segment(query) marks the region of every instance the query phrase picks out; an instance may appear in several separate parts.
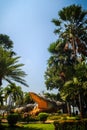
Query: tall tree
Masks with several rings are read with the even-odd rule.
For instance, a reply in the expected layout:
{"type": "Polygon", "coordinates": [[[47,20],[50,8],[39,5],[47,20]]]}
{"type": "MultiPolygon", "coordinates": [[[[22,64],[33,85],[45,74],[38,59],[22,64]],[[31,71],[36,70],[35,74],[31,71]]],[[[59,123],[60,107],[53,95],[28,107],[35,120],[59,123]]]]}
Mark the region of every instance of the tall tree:
{"type": "Polygon", "coordinates": [[[10,52],[12,57],[14,55],[16,54],[13,50],[13,42],[8,35],[4,34],[0,34],[0,47],[1,47],[5,50],[10,52]]]}
{"type": "Polygon", "coordinates": [[[22,84],[26,86],[29,86],[26,84],[26,80],[25,82],[24,78],[26,75],[27,74],[23,71],[22,71],[21,67],[25,65],[23,64],[19,64],[19,58],[21,57],[16,56],[16,54],[13,50],[13,42],[8,35],[2,34],[0,34],[0,86],[2,85],[2,81],[5,80],[9,82],[9,83],[13,81],[11,80],[13,80],[22,84]]]}
{"type": "Polygon", "coordinates": [[[19,82],[20,83],[26,86],[28,86],[25,80],[24,79],[25,75],[26,77],[26,73],[23,71],[22,71],[21,67],[25,64],[19,64],[19,58],[21,58],[16,56],[12,57],[10,56],[10,52],[9,52],[5,50],[1,47],[0,48],[0,87],[2,85],[2,81],[5,80],[10,83],[13,81],[19,82]]]}
{"type": "MultiPolygon", "coordinates": [[[[52,43],[48,49],[48,51],[53,55],[49,58],[48,63],[47,71],[45,73],[45,81],[47,89],[52,89],[57,88],[60,93],[61,91],[63,95],[67,95],[66,98],[68,102],[71,102],[71,100],[74,95],[70,94],[75,91],[75,88],[77,91],[76,84],[72,85],[72,88],[67,91],[68,89],[67,88],[71,87],[71,86],[67,87],[66,83],[73,81],[73,79],[75,76],[78,80],[78,76],[76,72],[78,72],[79,71],[77,66],[81,66],[81,62],[85,62],[85,66],[87,67],[86,59],[87,55],[87,42],[86,44],[87,38],[87,12],[86,10],[82,10],[82,7],[77,5],[71,5],[67,7],[66,7],[59,11],[58,15],[58,19],[53,19],[52,21],[56,26],[57,27],[54,32],[58,35],[58,39],[56,42],[52,43]]],[[[83,80],[81,80],[84,75],[85,74],[81,73],[83,75],[80,78],[81,81],[78,81],[82,84],[79,87],[82,88],[82,85],[83,80]]],[[[84,71],[87,70],[83,68],[82,70],[84,71]]],[[[85,76],[86,81],[87,79],[86,74],[85,76]]],[[[82,90],[80,89],[78,90],[81,90],[77,92],[79,92],[82,90]]],[[[78,103],[81,104],[81,102],[78,103]]],[[[81,99],[80,101],[82,101],[81,99]]],[[[85,83],[86,85],[86,82],[85,83]]]]}
{"type": "Polygon", "coordinates": [[[59,18],[57,19],[53,19],[52,21],[57,27],[54,32],[59,35],[59,37],[63,38],[66,42],[65,43],[65,48],[64,48],[66,52],[69,49],[73,50],[72,51],[72,55],[71,55],[72,57],[76,56],[77,52],[82,55],[83,55],[87,56],[87,47],[86,43],[87,39],[87,12],[86,10],[82,10],[82,7],[80,6],[75,5],[71,5],[71,6],[66,7],[59,11],[59,18]]]}
{"type": "Polygon", "coordinates": [[[11,108],[14,104],[14,102],[16,106],[17,104],[16,104],[17,102],[19,106],[20,105],[23,104],[23,92],[20,86],[16,86],[16,84],[14,83],[7,85],[7,88],[6,86],[4,90],[5,96],[6,101],[9,97],[9,104],[11,108]],[[18,101],[19,101],[20,102],[18,102],[18,101]]]}

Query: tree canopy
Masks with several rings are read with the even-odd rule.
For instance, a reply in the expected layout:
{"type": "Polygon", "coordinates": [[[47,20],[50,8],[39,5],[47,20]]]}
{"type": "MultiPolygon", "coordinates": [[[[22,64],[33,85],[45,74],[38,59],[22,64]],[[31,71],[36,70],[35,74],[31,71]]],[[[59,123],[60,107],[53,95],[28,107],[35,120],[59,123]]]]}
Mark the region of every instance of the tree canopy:
{"type": "Polygon", "coordinates": [[[65,7],[58,12],[58,19],[54,19],[51,21],[55,24],[56,28],[54,32],[58,37],[57,41],[53,43],[51,43],[48,49],[48,50],[51,54],[50,58],[48,60],[48,65],[47,69],[45,73],[45,80],[46,86],[48,90],[51,90],[55,88],[58,89],[59,93],[61,94],[61,98],[66,101],[72,104],[73,97],[75,101],[77,106],[79,107],[80,112],[84,111],[82,105],[87,107],[87,101],[85,100],[87,95],[87,11],[82,9],[82,7],[78,5],[71,5],[67,7],[65,7]],[[84,102],[83,100],[84,98],[84,102]]]}
{"type": "Polygon", "coordinates": [[[13,50],[13,43],[10,39],[9,36],[1,34],[0,35],[0,86],[2,85],[2,81],[5,80],[10,83],[12,83],[14,81],[22,84],[26,86],[28,86],[25,80],[26,79],[24,79],[27,74],[22,70],[22,67],[25,65],[20,63],[19,62],[20,57],[16,55],[16,54],[13,50]]]}

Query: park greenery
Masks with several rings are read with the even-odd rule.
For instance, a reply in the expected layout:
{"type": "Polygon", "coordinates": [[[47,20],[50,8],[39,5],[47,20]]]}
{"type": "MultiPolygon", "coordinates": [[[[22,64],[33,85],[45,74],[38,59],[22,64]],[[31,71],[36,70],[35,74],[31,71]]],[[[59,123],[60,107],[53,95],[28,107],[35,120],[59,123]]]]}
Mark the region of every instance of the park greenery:
{"type": "Polygon", "coordinates": [[[16,127],[17,126],[17,128],[13,128],[18,130],[21,129],[28,130],[26,129],[37,130],[41,130],[43,126],[43,130],[50,129],[60,130],[64,127],[67,130],[67,128],[72,129],[69,125],[65,127],[65,124],[71,125],[72,126],[73,124],[72,130],[74,130],[75,126],[75,125],[80,128],[85,130],[86,125],[87,123],[87,119],[85,118],[87,115],[87,98],[86,100],[87,94],[87,42],[87,11],[82,9],[82,7],[78,5],[71,5],[67,7],[65,7],[58,12],[58,17],[57,19],[55,18],[51,20],[55,24],[56,28],[53,32],[57,35],[57,39],[55,42],[51,43],[48,49],[48,50],[51,55],[49,59],[48,60],[47,68],[45,74],[45,82],[47,90],[50,90],[57,89],[57,94],[44,92],[45,97],[55,101],[59,100],[65,102],[67,106],[67,114],[62,114],[61,112],[57,112],[57,116],[55,115],[50,114],[46,113],[39,113],[38,116],[32,117],[34,116],[30,115],[24,117],[23,113],[20,114],[16,113],[10,113],[12,108],[26,105],[30,103],[34,103],[30,97],[28,92],[23,92],[22,89],[21,85],[24,85],[26,87],[30,86],[25,82],[27,81],[23,78],[28,75],[21,69],[25,65],[21,63],[19,63],[20,57],[14,51],[13,43],[9,36],[2,34],[0,34],[0,109],[6,111],[10,114],[5,116],[1,115],[1,122],[4,117],[8,122],[7,124],[7,122],[1,125],[0,123],[0,127],[1,127],[7,130],[9,129],[9,127],[13,129],[12,126],[16,127]],[[74,115],[74,107],[78,107],[80,114],[81,115],[74,115]],[[55,122],[51,124],[45,124],[46,120],[51,120],[55,122]],[[3,81],[7,81],[7,86],[3,86],[3,81]],[[71,106],[73,106],[73,117],[70,115],[72,115],[71,110],[71,106]],[[30,124],[30,122],[40,122],[35,124],[30,124]],[[18,120],[19,124],[17,125],[16,125],[18,120]],[[82,124],[80,127],[78,123],[82,124]],[[22,121],[25,124],[21,124],[22,121]],[[83,118],[84,120],[79,120],[83,118]],[[60,128],[57,127],[60,126],[60,128]]]}
{"type": "Polygon", "coordinates": [[[28,85],[25,80],[26,79],[24,79],[27,74],[22,70],[22,66],[23,68],[24,64],[20,63],[19,62],[20,57],[18,56],[17,55],[15,51],[14,53],[13,46],[13,42],[11,41],[9,36],[2,34],[0,34],[0,107],[2,108],[4,104],[4,101],[6,105],[7,101],[7,100],[9,96],[9,100],[10,108],[14,102],[15,104],[16,102],[16,106],[18,104],[22,104],[23,94],[21,87],[22,86],[17,85],[17,83],[21,84],[27,87],[28,87],[28,85]],[[4,81],[8,82],[7,83],[7,86],[4,86],[2,87],[4,81]],[[19,98],[20,100],[20,101],[18,100],[19,98]]]}
{"type": "Polygon", "coordinates": [[[87,111],[87,99],[86,101],[87,93],[87,11],[82,9],[82,7],[78,5],[70,5],[72,6],[65,7],[58,12],[58,17],[57,19],[53,19],[52,22],[55,24],[56,28],[54,32],[57,36],[58,37],[56,41],[49,45],[48,51],[52,54],[48,60],[48,65],[47,69],[45,73],[45,81],[47,89],[50,90],[57,89],[60,95],[61,99],[67,103],[68,108],[68,112],[70,115],[71,109],[70,111],[70,106],[77,106],[80,112],[81,117],[83,117],[86,115],[87,111]]]}

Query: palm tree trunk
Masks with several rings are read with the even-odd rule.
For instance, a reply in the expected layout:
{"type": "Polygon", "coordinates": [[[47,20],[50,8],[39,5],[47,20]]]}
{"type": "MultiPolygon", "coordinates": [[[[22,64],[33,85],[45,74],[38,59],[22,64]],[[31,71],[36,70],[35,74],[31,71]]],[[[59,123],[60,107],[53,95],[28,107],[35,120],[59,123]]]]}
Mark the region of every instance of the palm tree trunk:
{"type": "Polygon", "coordinates": [[[69,115],[71,115],[71,107],[70,102],[67,102],[67,110],[69,115]]]}

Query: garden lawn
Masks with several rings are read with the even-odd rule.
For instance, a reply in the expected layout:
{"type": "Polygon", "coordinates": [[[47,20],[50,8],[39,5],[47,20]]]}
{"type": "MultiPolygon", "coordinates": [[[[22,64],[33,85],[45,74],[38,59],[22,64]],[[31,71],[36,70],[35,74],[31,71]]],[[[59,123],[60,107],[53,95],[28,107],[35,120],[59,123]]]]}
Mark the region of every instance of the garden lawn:
{"type": "Polygon", "coordinates": [[[5,129],[3,130],[54,130],[54,125],[52,124],[44,124],[38,123],[40,124],[20,124],[14,127],[10,127],[7,123],[6,126],[4,123],[3,128],[0,128],[1,130],[5,129]]]}
{"type": "Polygon", "coordinates": [[[35,127],[35,130],[54,130],[54,125],[52,124],[27,124],[23,126],[25,127],[23,128],[30,128],[30,130],[34,130],[35,127]]]}

